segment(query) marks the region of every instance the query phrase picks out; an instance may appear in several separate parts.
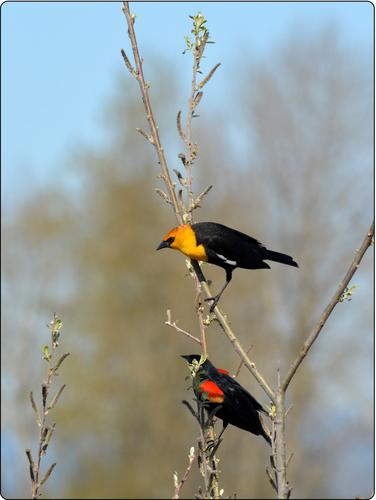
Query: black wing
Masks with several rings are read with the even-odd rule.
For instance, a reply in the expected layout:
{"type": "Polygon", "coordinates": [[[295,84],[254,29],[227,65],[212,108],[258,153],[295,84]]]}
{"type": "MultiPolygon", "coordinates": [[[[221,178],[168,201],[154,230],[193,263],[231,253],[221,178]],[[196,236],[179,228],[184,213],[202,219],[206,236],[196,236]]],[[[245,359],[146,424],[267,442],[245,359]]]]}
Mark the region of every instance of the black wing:
{"type": "Polygon", "coordinates": [[[264,430],[260,420],[259,412],[265,412],[261,404],[233,378],[227,375],[221,374],[218,378],[216,376],[214,381],[223,391],[225,395],[221,408],[217,413],[218,417],[231,424],[242,429],[258,435],[263,435],[268,441],[269,439],[264,430]]]}
{"type": "Polygon", "coordinates": [[[261,411],[265,413],[265,411],[261,404],[240,384],[232,377],[226,374],[219,373],[219,379],[215,380],[215,383],[222,389],[224,393],[229,395],[229,397],[236,397],[243,402],[244,405],[252,406],[256,411],[261,411]]]}
{"type": "Polygon", "coordinates": [[[224,267],[240,267],[249,269],[266,268],[270,268],[263,260],[266,254],[266,248],[254,238],[221,224],[211,222],[195,223],[192,226],[196,234],[197,244],[203,244],[207,253],[209,262],[224,267]]]}

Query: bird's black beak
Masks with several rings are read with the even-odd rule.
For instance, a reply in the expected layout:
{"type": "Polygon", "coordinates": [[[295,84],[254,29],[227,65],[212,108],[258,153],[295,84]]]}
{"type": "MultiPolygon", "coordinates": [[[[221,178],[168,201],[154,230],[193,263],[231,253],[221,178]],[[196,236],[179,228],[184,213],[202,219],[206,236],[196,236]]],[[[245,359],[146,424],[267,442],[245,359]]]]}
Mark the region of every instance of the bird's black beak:
{"type": "Polygon", "coordinates": [[[181,355],[182,358],[186,360],[189,364],[192,364],[193,360],[198,358],[199,360],[200,358],[200,356],[198,355],[181,355]]]}
{"type": "Polygon", "coordinates": [[[167,241],[162,241],[156,249],[157,250],[163,249],[164,248],[168,248],[170,245],[171,244],[167,241]]]}

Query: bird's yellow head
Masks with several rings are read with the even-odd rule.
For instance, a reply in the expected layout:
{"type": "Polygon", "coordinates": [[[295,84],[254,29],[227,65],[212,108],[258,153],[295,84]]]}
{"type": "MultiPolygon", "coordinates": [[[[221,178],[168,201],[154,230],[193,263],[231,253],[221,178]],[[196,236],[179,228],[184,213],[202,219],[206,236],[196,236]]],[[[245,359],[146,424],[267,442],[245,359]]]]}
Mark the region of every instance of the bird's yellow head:
{"type": "Polygon", "coordinates": [[[203,245],[197,245],[196,234],[190,225],[186,224],[174,228],[167,233],[158,247],[157,250],[164,248],[170,248],[179,250],[184,254],[193,259],[206,261],[207,259],[205,250],[203,245]]]}
{"type": "Polygon", "coordinates": [[[183,225],[174,228],[169,231],[164,237],[162,241],[158,247],[157,250],[164,248],[168,248],[179,249],[183,246],[183,241],[187,238],[187,234],[189,234],[189,232],[193,232],[189,225],[183,225]]]}

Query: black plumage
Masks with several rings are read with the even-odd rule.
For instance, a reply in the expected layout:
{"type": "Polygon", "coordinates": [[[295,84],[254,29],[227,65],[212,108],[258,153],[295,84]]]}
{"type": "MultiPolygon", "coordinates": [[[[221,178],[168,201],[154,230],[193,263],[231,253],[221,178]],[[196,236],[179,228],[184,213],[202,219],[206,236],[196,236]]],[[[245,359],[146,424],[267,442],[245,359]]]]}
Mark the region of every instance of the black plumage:
{"type": "Polygon", "coordinates": [[[254,238],[241,232],[218,223],[210,222],[202,222],[191,225],[196,237],[197,245],[203,245],[207,258],[207,262],[222,267],[226,273],[226,283],[219,293],[214,298],[208,299],[213,301],[211,308],[213,310],[224,290],[232,278],[232,273],[236,268],[253,269],[270,269],[269,264],[263,261],[266,260],[277,262],[295,267],[299,267],[291,256],[282,253],[269,250],[254,238]]]}
{"type": "MultiPolygon", "coordinates": [[[[219,403],[210,402],[210,397],[204,398],[206,409],[209,414],[215,411],[215,416],[223,420],[223,425],[224,429],[230,424],[254,434],[263,436],[266,441],[271,445],[271,438],[266,432],[261,422],[260,413],[267,413],[259,402],[232,377],[222,371],[219,371],[207,358],[196,374],[199,383],[194,385],[196,397],[203,399],[203,388],[200,392],[200,386],[208,380],[214,383],[224,393],[223,402],[219,403]]],[[[200,355],[193,354],[181,356],[191,364],[193,360],[200,361],[200,355]]]]}

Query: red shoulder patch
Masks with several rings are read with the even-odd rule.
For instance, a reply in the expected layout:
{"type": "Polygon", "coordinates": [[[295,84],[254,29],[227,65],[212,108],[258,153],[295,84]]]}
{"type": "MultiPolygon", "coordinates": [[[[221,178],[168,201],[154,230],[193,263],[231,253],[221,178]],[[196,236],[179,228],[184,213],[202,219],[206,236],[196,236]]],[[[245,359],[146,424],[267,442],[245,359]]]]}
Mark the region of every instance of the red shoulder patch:
{"type": "Polygon", "coordinates": [[[200,391],[207,394],[207,398],[209,402],[216,403],[222,403],[224,400],[224,392],[213,382],[209,380],[206,380],[200,384],[200,391]]]}
{"type": "Polygon", "coordinates": [[[229,374],[229,371],[224,369],[218,368],[217,367],[217,371],[219,371],[221,373],[225,374],[229,374]]]}

